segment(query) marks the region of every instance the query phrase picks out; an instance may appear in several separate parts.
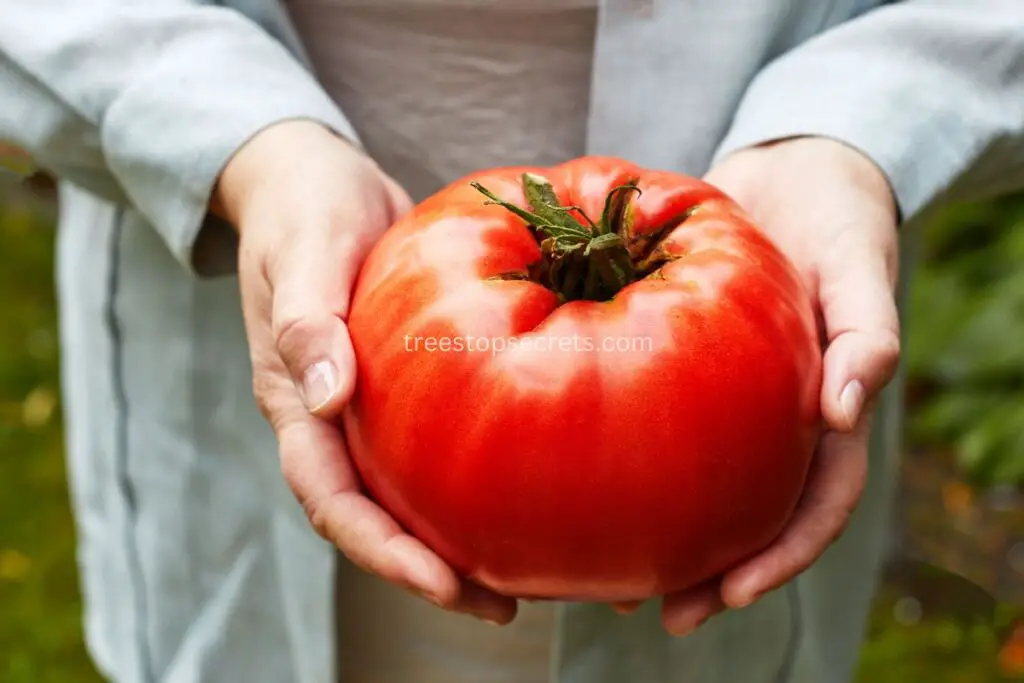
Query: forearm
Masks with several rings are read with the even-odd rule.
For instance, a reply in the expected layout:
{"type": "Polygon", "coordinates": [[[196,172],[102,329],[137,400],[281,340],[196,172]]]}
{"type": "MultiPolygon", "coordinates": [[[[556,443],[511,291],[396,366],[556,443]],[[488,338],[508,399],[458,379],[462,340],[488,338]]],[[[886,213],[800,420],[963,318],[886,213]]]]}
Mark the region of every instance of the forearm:
{"type": "Polygon", "coordinates": [[[12,3],[4,9],[0,33],[0,137],[22,148],[40,165],[104,198],[131,205],[152,223],[185,266],[192,267],[191,252],[199,232],[210,218],[209,207],[218,176],[233,154],[259,131],[284,120],[311,119],[348,138],[356,138],[347,121],[301,62],[260,27],[236,11],[195,2],[127,2],[123,0],[39,0],[29,3],[12,3]]]}

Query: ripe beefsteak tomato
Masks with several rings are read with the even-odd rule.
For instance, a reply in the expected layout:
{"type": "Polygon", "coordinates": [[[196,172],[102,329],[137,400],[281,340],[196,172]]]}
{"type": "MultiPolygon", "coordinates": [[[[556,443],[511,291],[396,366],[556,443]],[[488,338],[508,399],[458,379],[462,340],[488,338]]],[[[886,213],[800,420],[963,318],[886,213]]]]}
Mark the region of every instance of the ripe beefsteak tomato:
{"type": "Polygon", "coordinates": [[[792,265],[729,196],[700,180],[604,157],[584,157],[550,168],[509,167],[481,172],[454,183],[423,202],[390,229],[367,258],[356,284],[347,320],[359,367],[354,396],[342,419],[352,458],[368,492],[404,526],[466,577],[506,595],[526,598],[598,601],[641,600],[680,590],[712,578],[771,543],[790,518],[802,492],[818,436],[821,349],[810,297],[792,265]]]}

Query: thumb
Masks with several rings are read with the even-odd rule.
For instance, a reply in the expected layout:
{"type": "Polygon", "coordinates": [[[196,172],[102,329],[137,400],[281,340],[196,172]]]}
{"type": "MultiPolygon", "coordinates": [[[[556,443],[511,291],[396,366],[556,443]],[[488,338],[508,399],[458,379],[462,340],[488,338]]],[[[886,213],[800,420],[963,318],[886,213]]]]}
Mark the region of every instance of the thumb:
{"type": "Polygon", "coordinates": [[[269,273],[273,297],[271,325],[277,350],[294,383],[307,410],[322,418],[338,417],[351,395],[355,387],[356,358],[345,322],[352,288],[363,260],[381,233],[412,208],[411,200],[401,187],[387,175],[381,173],[374,178],[383,193],[379,202],[355,202],[360,193],[354,193],[343,221],[335,216],[324,230],[307,230],[295,238],[286,250],[278,252],[269,273]]]}
{"type": "Polygon", "coordinates": [[[272,293],[271,328],[276,349],[307,410],[320,417],[330,418],[338,416],[354,390],[356,361],[352,344],[345,322],[352,286],[363,258],[372,245],[372,239],[358,230],[340,235],[332,231],[311,231],[292,242],[289,249],[278,252],[270,278],[272,293]]]}
{"type": "Polygon", "coordinates": [[[825,269],[819,282],[819,296],[828,342],[824,357],[824,377],[822,389],[822,410],[829,427],[840,432],[852,431],[869,405],[895,374],[900,355],[899,319],[895,303],[893,277],[882,249],[871,250],[861,258],[849,253],[842,266],[832,273],[825,269]]]}
{"type": "Polygon", "coordinates": [[[318,416],[328,418],[338,415],[351,396],[354,386],[356,364],[352,344],[342,317],[348,288],[335,285],[333,293],[313,276],[300,273],[279,283],[275,289],[272,319],[273,332],[278,352],[294,383],[307,410],[318,416]]]}

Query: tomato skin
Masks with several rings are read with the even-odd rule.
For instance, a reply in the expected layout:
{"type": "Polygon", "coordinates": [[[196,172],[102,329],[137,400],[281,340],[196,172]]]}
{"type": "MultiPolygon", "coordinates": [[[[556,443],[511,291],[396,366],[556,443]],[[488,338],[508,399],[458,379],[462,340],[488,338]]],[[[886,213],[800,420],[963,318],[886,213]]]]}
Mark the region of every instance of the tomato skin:
{"type": "Polygon", "coordinates": [[[496,168],[456,182],[425,201],[389,230],[367,259],[358,279],[347,321],[359,363],[355,393],[342,419],[351,456],[369,493],[405,527],[466,576],[501,593],[524,598],[602,601],[642,600],[702,583],[768,545],[784,527],[801,495],[818,435],[821,350],[810,297],[792,266],[731,199],[698,179],[643,169],[616,158],[583,157],[554,168],[496,168]],[[554,292],[533,281],[488,279],[498,273],[525,272],[542,254],[526,221],[484,199],[468,182],[474,179],[502,198],[525,205],[520,179],[525,171],[547,177],[563,203],[600,217],[608,191],[633,179],[642,192],[632,199],[628,243],[637,244],[667,225],[658,252],[672,259],[654,276],[629,284],[610,301],[558,301],[554,292]],[[502,351],[484,349],[482,340],[505,342],[502,351]]]}

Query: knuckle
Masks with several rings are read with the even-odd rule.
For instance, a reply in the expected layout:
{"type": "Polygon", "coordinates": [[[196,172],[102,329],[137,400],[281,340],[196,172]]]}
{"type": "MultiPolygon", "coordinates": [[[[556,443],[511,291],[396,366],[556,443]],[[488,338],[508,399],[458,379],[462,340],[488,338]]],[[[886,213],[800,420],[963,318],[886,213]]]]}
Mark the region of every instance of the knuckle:
{"type": "Polygon", "coordinates": [[[879,374],[876,387],[884,386],[895,375],[901,359],[901,343],[898,334],[892,331],[885,331],[876,335],[872,342],[871,352],[879,374]]]}
{"type": "Polygon", "coordinates": [[[303,511],[306,518],[313,529],[322,538],[329,541],[329,516],[325,509],[324,501],[303,492],[303,474],[301,464],[297,458],[291,457],[282,457],[280,464],[282,475],[292,490],[303,511]]]}
{"type": "Polygon", "coordinates": [[[318,501],[314,499],[308,499],[301,502],[308,521],[316,533],[322,538],[326,540],[330,540],[327,520],[328,518],[324,511],[323,505],[318,501]]]}
{"type": "Polygon", "coordinates": [[[894,331],[886,331],[879,334],[875,342],[876,347],[875,352],[878,357],[888,367],[893,367],[897,365],[901,356],[901,341],[898,334],[894,331]]]}
{"type": "Polygon", "coordinates": [[[255,404],[265,421],[270,424],[279,439],[283,436],[283,432],[289,421],[294,419],[293,411],[288,410],[288,391],[292,385],[281,372],[268,367],[256,365],[252,377],[252,390],[255,404]]]}
{"type": "Polygon", "coordinates": [[[280,316],[276,316],[272,331],[276,350],[286,371],[293,376],[297,377],[306,370],[308,366],[330,352],[335,331],[334,326],[341,322],[334,314],[327,312],[283,311],[280,316]]]}
{"type": "Polygon", "coordinates": [[[810,568],[818,557],[818,544],[810,539],[801,539],[800,543],[795,544],[790,559],[791,568],[789,572],[790,576],[795,576],[805,571],[810,568]]]}
{"type": "Polygon", "coordinates": [[[293,349],[300,348],[304,340],[308,339],[315,331],[315,324],[306,317],[287,312],[274,321],[273,331],[274,341],[276,346],[283,356],[287,357],[293,349]]]}
{"type": "Polygon", "coordinates": [[[306,463],[304,459],[305,451],[295,447],[296,440],[293,435],[293,425],[298,424],[284,417],[277,419],[275,430],[279,445],[279,456],[281,473],[284,479],[302,500],[304,506],[310,497],[302,493],[309,478],[306,463]]]}
{"type": "Polygon", "coordinates": [[[326,540],[330,540],[327,521],[327,517],[323,512],[323,507],[313,502],[310,502],[305,505],[307,518],[311,526],[318,535],[326,540]]]}
{"type": "Polygon", "coordinates": [[[254,373],[252,381],[252,389],[256,404],[259,411],[265,420],[273,424],[275,417],[274,401],[273,398],[274,394],[275,382],[268,377],[267,373],[258,371],[254,373]]]}

